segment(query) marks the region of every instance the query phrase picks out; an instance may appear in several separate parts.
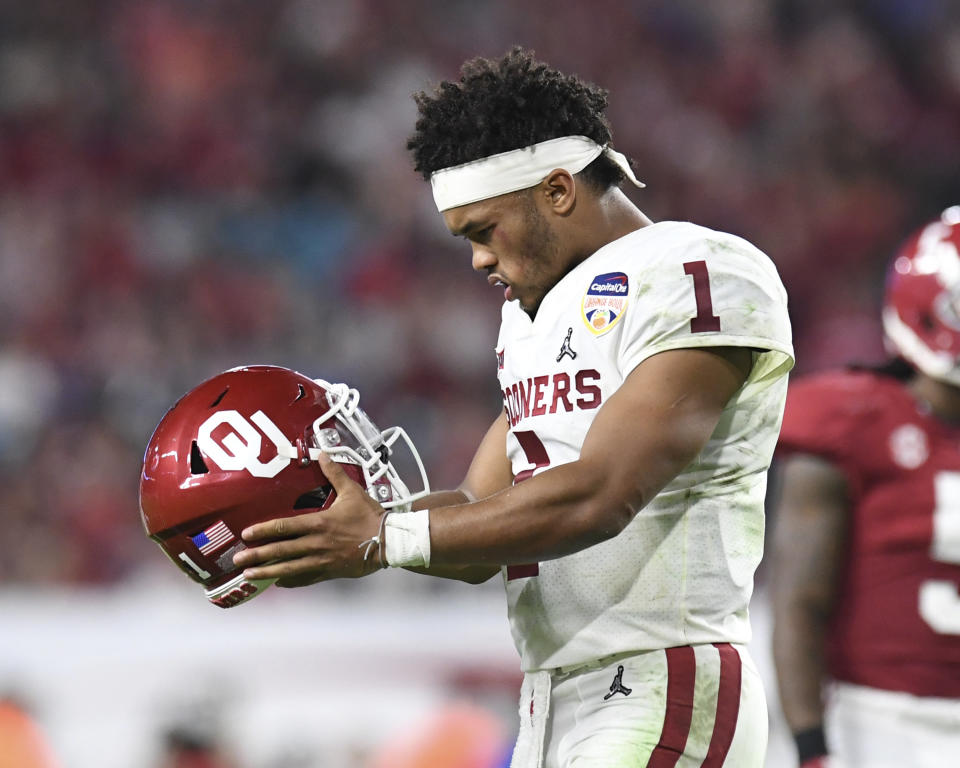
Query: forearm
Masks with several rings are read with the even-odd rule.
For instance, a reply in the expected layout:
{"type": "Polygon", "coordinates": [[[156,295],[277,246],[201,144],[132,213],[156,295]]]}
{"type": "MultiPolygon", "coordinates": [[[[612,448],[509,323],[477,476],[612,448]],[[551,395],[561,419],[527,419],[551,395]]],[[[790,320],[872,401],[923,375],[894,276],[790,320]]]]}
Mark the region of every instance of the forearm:
{"type": "Polygon", "coordinates": [[[487,580],[504,565],[544,561],[575,552],[616,535],[632,518],[635,510],[609,493],[613,484],[580,460],[547,470],[539,475],[480,500],[473,501],[462,491],[432,494],[413,505],[417,509],[429,509],[430,567],[409,567],[414,572],[477,583],[487,580]]]}
{"type": "Polygon", "coordinates": [[[828,624],[837,602],[845,544],[848,514],[845,476],[839,469],[817,457],[797,455],[780,465],[781,499],[777,508],[772,561],[775,567],[772,594],[774,617],[773,651],[784,715],[792,731],[797,733],[821,726],[823,719],[822,687],[826,675],[825,646],[828,624]]]}
{"type": "Polygon", "coordinates": [[[469,563],[497,566],[548,560],[575,552],[614,536],[632,519],[635,510],[604,492],[602,474],[589,471],[582,460],[547,470],[523,482],[478,501],[430,509],[431,562],[437,564],[456,565],[469,563]]]}
{"type": "Polygon", "coordinates": [[[773,650],[781,703],[785,718],[792,732],[796,733],[821,726],[823,722],[823,683],[826,673],[824,646],[826,619],[823,614],[799,603],[776,608],[773,638],[773,650]]]}
{"type": "MultiPolygon", "coordinates": [[[[483,583],[499,572],[500,564],[470,565],[440,565],[432,562],[430,568],[418,567],[411,567],[406,569],[413,572],[430,576],[462,581],[473,584],[483,583]]],[[[411,505],[414,510],[431,509],[436,510],[442,507],[469,503],[470,499],[465,491],[460,489],[452,491],[440,491],[432,493],[411,505]]]]}

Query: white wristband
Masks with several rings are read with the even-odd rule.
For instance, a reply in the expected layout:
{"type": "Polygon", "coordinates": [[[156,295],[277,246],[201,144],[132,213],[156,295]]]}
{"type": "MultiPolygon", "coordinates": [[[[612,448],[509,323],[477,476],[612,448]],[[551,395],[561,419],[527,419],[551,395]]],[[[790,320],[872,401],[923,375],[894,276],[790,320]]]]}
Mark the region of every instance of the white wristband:
{"type": "Polygon", "coordinates": [[[431,556],[428,510],[419,510],[407,513],[392,512],[387,514],[384,526],[384,537],[385,557],[388,564],[393,567],[429,567],[431,556]]]}

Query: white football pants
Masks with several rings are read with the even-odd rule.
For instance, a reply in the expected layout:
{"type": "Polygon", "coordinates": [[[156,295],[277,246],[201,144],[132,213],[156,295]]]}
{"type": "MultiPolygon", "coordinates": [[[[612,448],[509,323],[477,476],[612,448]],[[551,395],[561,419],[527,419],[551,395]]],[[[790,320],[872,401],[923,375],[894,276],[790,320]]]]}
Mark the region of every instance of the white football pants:
{"type": "Polygon", "coordinates": [[[833,683],[829,691],[825,728],[831,753],[844,768],[944,768],[960,765],[960,700],[916,696],[906,693],[886,691],[844,683],[833,683]]]}
{"type": "Polygon", "coordinates": [[[680,647],[609,658],[572,671],[556,670],[526,674],[522,688],[519,708],[521,725],[510,768],[741,768],[763,768],[768,734],[768,719],[764,687],[753,662],[743,645],[720,644],[680,647]]]}

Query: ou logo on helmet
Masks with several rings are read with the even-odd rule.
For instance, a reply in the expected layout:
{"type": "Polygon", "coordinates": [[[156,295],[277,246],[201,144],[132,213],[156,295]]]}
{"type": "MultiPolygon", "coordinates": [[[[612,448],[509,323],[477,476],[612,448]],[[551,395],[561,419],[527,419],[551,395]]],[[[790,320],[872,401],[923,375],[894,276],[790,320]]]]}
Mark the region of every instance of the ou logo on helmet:
{"type": "Polygon", "coordinates": [[[200,426],[197,438],[197,447],[223,470],[236,470],[245,469],[254,477],[273,478],[290,463],[290,443],[281,431],[262,411],[258,411],[250,417],[249,421],[236,410],[223,410],[212,415],[200,426]],[[261,462],[259,458],[261,451],[262,437],[255,424],[277,449],[277,455],[268,462],[261,462]],[[223,424],[227,424],[234,429],[218,442],[212,436],[213,431],[223,424]]]}

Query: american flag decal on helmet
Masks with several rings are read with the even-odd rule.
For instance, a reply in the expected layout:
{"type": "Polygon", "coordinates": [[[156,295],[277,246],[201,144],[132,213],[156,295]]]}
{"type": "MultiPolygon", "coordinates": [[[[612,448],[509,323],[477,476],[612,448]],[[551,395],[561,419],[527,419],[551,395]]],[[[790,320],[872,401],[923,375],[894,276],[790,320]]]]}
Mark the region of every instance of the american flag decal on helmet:
{"type": "Polygon", "coordinates": [[[223,521],[218,521],[200,533],[191,537],[192,540],[202,554],[208,554],[220,548],[235,538],[223,521]]]}

